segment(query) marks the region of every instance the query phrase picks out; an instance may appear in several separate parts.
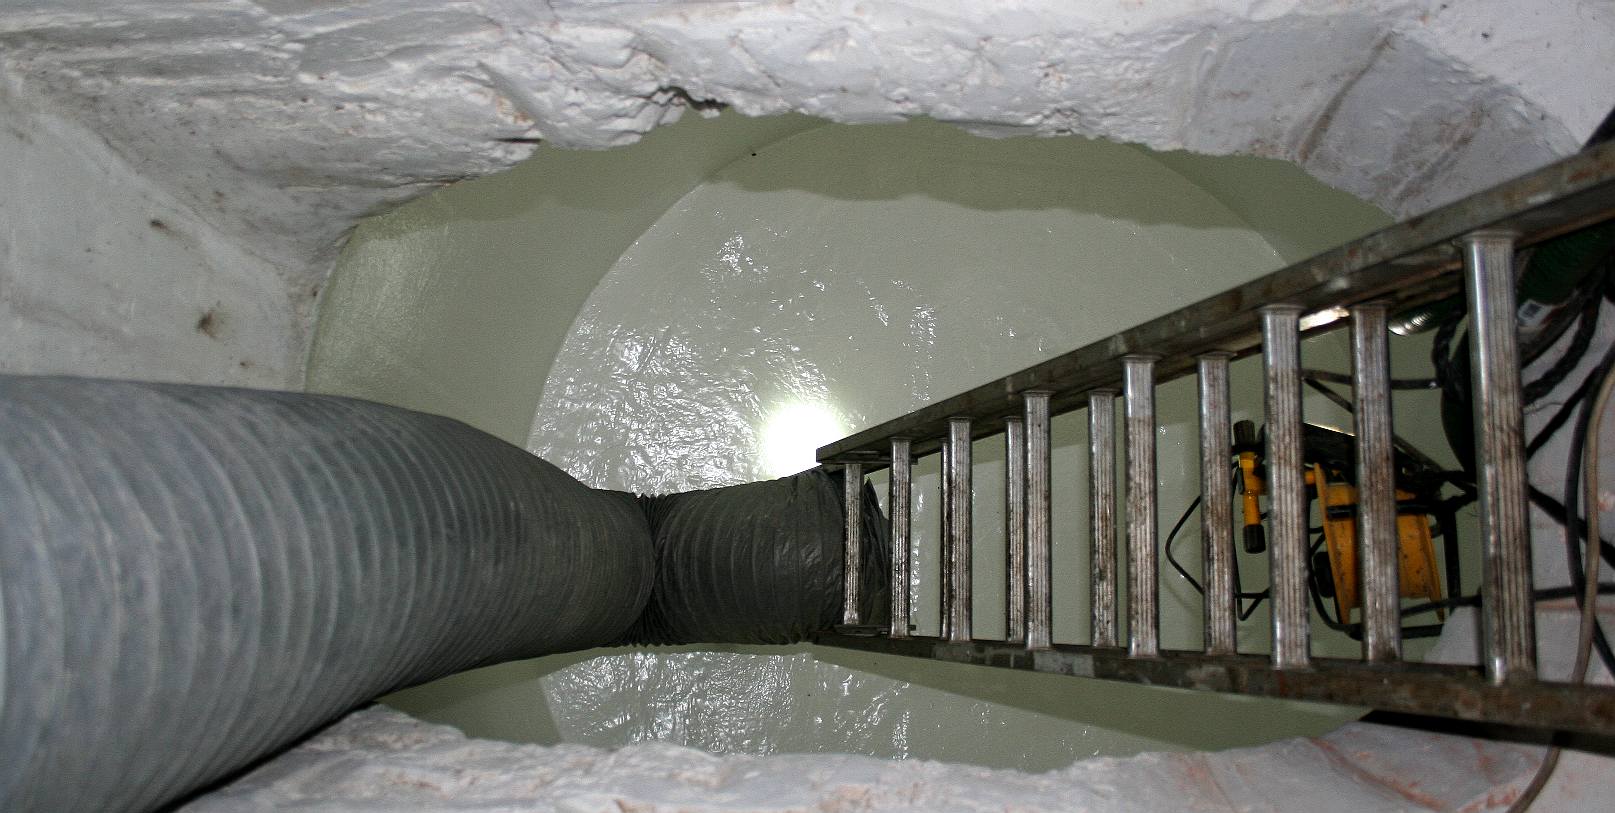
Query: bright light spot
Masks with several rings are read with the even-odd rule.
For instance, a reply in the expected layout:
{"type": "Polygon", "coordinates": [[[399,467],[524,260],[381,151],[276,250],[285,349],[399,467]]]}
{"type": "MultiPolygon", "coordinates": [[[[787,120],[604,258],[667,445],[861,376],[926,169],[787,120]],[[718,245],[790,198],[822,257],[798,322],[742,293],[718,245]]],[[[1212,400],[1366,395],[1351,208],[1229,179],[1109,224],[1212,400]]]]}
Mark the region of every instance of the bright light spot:
{"type": "Polygon", "coordinates": [[[1305,331],[1333,323],[1350,315],[1348,310],[1341,307],[1333,307],[1302,316],[1299,321],[1299,329],[1305,331]]]}
{"type": "Polygon", "coordinates": [[[816,448],[842,438],[845,432],[835,414],[825,405],[799,402],[782,405],[769,416],[761,432],[761,456],[763,466],[769,476],[781,477],[807,470],[816,466],[816,448]]]}

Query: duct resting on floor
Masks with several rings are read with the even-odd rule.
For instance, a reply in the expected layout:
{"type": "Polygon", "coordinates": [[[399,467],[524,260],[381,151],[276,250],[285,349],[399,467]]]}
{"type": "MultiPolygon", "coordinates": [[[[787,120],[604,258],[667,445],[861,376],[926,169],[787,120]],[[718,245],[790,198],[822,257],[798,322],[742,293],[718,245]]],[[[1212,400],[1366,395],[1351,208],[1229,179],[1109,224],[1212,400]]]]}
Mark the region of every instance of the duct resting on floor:
{"type": "MultiPolygon", "coordinates": [[[[0,810],[145,810],[184,798],[237,772],[378,695],[480,665],[617,643],[781,643],[799,640],[839,619],[843,509],[836,477],[817,470],[775,481],[655,498],[589,489],[549,463],[457,421],[352,399],[289,393],[64,378],[0,377],[0,810]]],[[[865,548],[866,617],[884,607],[886,542],[872,492],[865,490],[865,548]]]]}

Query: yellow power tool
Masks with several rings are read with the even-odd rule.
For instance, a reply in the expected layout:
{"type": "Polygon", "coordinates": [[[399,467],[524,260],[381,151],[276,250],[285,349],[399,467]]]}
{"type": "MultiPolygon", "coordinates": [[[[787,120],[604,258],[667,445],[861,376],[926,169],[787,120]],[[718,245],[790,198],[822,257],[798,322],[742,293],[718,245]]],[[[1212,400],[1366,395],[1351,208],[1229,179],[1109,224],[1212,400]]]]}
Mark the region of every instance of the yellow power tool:
{"type": "MultiPolygon", "coordinates": [[[[1357,495],[1354,466],[1354,440],[1350,435],[1308,423],[1303,428],[1303,455],[1309,499],[1318,500],[1326,549],[1312,563],[1314,585],[1324,597],[1333,597],[1338,620],[1349,624],[1351,611],[1361,608],[1356,549],[1356,517],[1357,495]]],[[[1402,597],[1441,601],[1443,594],[1435,552],[1429,506],[1439,497],[1431,493],[1421,494],[1397,484],[1400,591],[1402,597]]],[[[1262,553],[1266,547],[1260,498],[1267,496],[1266,469],[1262,454],[1264,445],[1256,436],[1249,420],[1235,425],[1235,451],[1242,490],[1243,546],[1248,553],[1262,553]]]]}

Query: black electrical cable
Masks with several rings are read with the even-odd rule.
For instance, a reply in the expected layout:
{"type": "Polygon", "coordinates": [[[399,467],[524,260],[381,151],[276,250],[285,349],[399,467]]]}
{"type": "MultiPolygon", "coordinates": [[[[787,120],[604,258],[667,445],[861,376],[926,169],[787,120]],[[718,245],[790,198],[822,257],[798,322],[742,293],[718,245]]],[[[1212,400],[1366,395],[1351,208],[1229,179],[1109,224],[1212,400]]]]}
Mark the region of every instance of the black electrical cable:
{"type": "MultiPolygon", "coordinates": [[[[1575,320],[1578,328],[1565,354],[1537,379],[1524,384],[1523,394],[1528,403],[1548,394],[1579,364],[1596,332],[1597,317],[1600,300],[1615,301],[1610,263],[1615,257],[1613,251],[1597,262],[1605,265],[1604,271],[1587,274],[1592,283],[1580,285],[1571,300],[1558,309],[1554,318],[1567,323],[1561,326],[1551,324],[1538,335],[1551,337],[1552,341],[1540,341],[1520,348],[1521,367],[1529,365],[1551,348],[1569,325],[1569,320],[1575,320]]],[[[1432,344],[1431,355],[1437,386],[1449,395],[1466,400],[1467,377],[1458,375],[1452,347],[1463,321],[1462,312],[1457,312],[1439,326],[1432,344]]]]}
{"type": "MultiPolygon", "coordinates": [[[[1390,379],[1390,388],[1394,390],[1431,390],[1439,388],[1439,383],[1434,377],[1414,379],[1390,379]]],[[[1303,376],[1308,376],[1324,382],[1348,385],[1353,383],[1352,378],[1346,374],[1326,370],[1311,368],[1303,368],[1301,372],[1303,376]]]]}
{"type": "MultiPolygon", "coordinates": [[[[1166,558],[1171,567],[1198,593],[1204,595],[1204,587],[1175,557],[1175,540],[1202,501],[1204,495],[1197,495],[1177,520],[1169,532],[1164,547],[1166,558]]],[[[1480,595],[1474,594],[1448,598],[1405,607],[1400,610],[1400,617],[1407,617],[1440,610],[1464,607],[1480,607],[1482,600],[1480,595]]],[[[1309,585],[1309,592],[1319,613],[1330,628],[1355,635],[1360,625],[1340,622],[1327,612],[1317,591],[1309,585]]],[[[1533,590],[1534,601],[1552,600],[1580,595],[1581,587],[1571,585],[1533,590]]],[[[1236,577],[1236,598],[1256,601],[1241,611],[1238,618],[1242,621],[1248,620],[1262,600],[1269,597],[1271,591],[1243,592],[1238,590],[1236,577]]],[[[1431,637],[1440,631],[1441,624],[1403,627],[1403,638],[1431,637]]],[[[1615,583],[1601,583],[1598,588],[1599,594],[1615,594],[1615,583]]],[[[1309,560],[1318,552],[1320,539],[1315,537],[1309,548],[1309,560]]]]}
{"type": "MultiPolygon", "coordinates": [[[[1400,611],[1403,616],[1416,615],[1446,609],[1465,607],[1480,607],[1483,599],[1477,594],[1458,596],[1406,607],[1400,611]]],[[[1573,586],[1552,587],[1533,590],[1533,601],[1543,601],[1567,598],[1579,595],[1579,589],[1573,586]]],[[[1600,583],[1598,590],[1599,594],[1604,595],[1615,594],[1615,583],[1600,583]]]]}
{"type": "MultiPolygon", "coordinates": [[[[1480,606],[1482,602],[1481,595],[1457,596],[1402,608],[1399,613],[1404,617],[1445,609],[1480,606]]],[[[1197,496],[1178,520],[1169,534],[1166,547],[1168,560],[1174,568],[1197,592],[1204,593],[1203,587],[1176,559],[1172,552],[1174,539],[1201,502],[1201,497],[1197,496]]],[[[1560,599],[1580,595],[1581,587],[1573,585],[1542,589],[1533,590],[1533,599],[1537,601],[1560,599]]],[[[1309,558],[1316,555],[1322,545],[1323,537],[1315,537],[1309,548],[1309,558]]],[[[1599,594],[1615,594],[1615,583],[1601,583],[1598,587],[1599,594]]],[[[1239,594],[1244,597],[1266,597],[1267,590],[1259,594],[1239,594]]],[[[1311,529],[1315,535],[1319,529],[1311,529]]],[[[1346,627],[1357,627],[1347,623],[1346,627]]],[[[1329,614],[1319,611],[1328,618],[1329,614]]]]}
{"type": "MultiPolygon", "coordinates": [[[[1566,500],[1564,506],[1536,488],[1527,489],[1533,501],[1560,522],[1565,531],[1565,544],[1573,582],[1580,588],[1581,552],[1577,542],[1587,534],[1576,504],[1576,484],[1580,469],[1583,437],[1590,410],[1581,409],[1568,460],[1565,490],[1566,500]]],[[[1440,325],[1432,342],[1431,361],[1445,397],[1468,402],[1467,377],[1456,374],[1456,359],[1451,350],[1462,318],[1456,316],[1440,325]]],[[[1602,380],[1615,361],[1614,345],[1571,397],[1527,445],[1528,456],[1538,452],[1587,398],[1593,385],[1602,380]]],[[[1594,629],[1594,644],[1605,667],[1615,674],[1615,655],[1600,623],[1594,629]]],[[[1615,301],[1615,276],[1607,268],[1595,285],[1589,286],[1588,291],[1603,293],[1592,298],[1595,303],[1604,300],[1615,301]]],[[[1599,554],[1607,560],[1615,554],[1615,550],[1606,550],[1607,542],[1599,539],[1599,554]]],[[[1582,360],[1578,357],[1566,367],[1565,375],[1582,360]]],[[[1565,363],[1562,358],[1554,367],[1565,363]]],[[[1587,306],[1595,315],[1599,312],[1587,306]]]]}
{"type": "Polygon", "coordinates": [[[1168,535],[1164,548],[1166,557],[1169,563],[1182,578],[1186,580],[1195,591],[1204,594],[1204,588],[1177,560],[1174,554],[1174,542],[1177,535],[1201,503],[1204,495],[1197,495],[1173,526],[1168,535]]]}
{"type": "MultiPolygon", "coordinates": [[[[1204,594],[1204,588],[1197,579],[1188,572],[1175,557],[1175,540],[1189,519],[1202,502],[1203,495],[1198,494],[1174,524],[1167,537],[1164,547],[1166,559],[1176,572],[1183,578],[1199,593],[1204,594]]],[[[1240,602],[1248,600],[1252,601],[1251,605],[1238,608],[1238,620],[1244,621],[1249,619],[1263,600],[1270,596],[1270,591],[1246,592],[1240,589],[1240,581],[1237,555],[1233,562],[1236,600],[1240,602]]],[[[1235,484],[1242,486],[1237,466],[1233,466],[1231,476],[1235,484]]]]}
{"type": "MultiPolygon", "coordinates": [[[[1337,618],[1331,614],[1320,592],[1315,585],[1309,585],[1308,592],[1316,613],[1327,627],[1357,640],[1362,640],[1362,625],[1337,618]]],[[[1402,639],[1437,637],[1441,632],[1443,624],[1401,626],[1400,631],[1402,639]]],[[[1315,557],[1323,539],[1316,539],[1310,549],[1309,558],[1315,557]]],[[[1407,613],[1403,612],[1401,617],[1407,617],[1407,613]]]]}
{"type": "MultiPolygon", "coordinates": [[[[1528,338],[1522,338],[1519,350],[1522,368],[1534,363],[1556,345],[1572,323],[1590,312],[1596,316],[1599,299],[1609,296],[1608,286],[1611,260],[1615,260],[1615,246],[1610,246],[1587,266],[1588,270],[1576,282],[1569,297],[1553,309],[1550,319],[1545,325],[1531,332],[1528,338]]],[[[1535,381],[1526,384],[1524,393],[1528,403],[1550,391],[1574,366],[1590,345],[1593,331],[1582,322],[1577,331],[1583,333],[1580,340],[1573,338],[1571,346],[1550,369],[1535,381]]],[[[1519,256],[1527,258],[1518,263],[1531,273],[1531,249],[1519,251],[1519,256]]]]}
{"type": "MultiPolygon", "coordinates": [[[[1565,490],[1567,501],[1561,508],[1561,525],[1565,528],[1567,556],[1574,587],[1582,589],[1580,550],[1575,542],[1586,535],[1585,522],[1579,518],[1575,500],[1576,479],[1580,469],[1581,447],[1591,409],[1582,409],[1573,438],[1565,490]]],[[[1432,361],[1444,392],[1461,387],[1461,378],[1455,374],[1450,346],[1456,335],[1459,320],[1455,318],[1442,324],[1433,342],[1432,361]]],[[[1615,363],[1615,346],[1611,346],[1600,363],[1579,387],[1575,397],[1560,409],[1561,413],[1585,399],[1593,382],[1602,381],[1615,363]]],[[[1615,654],[1600,623],[1595,621],[1594,644],[1606,669],[1615,675],[1615,654]]],[[[1615,276],[1606,271],[1589,291],[1602,291],[1603,296],[1591,297],[1593,304],[1608,299],[1615,302],[1615,276]]],[[[1325,395],[1348,412],[1352,411],[1349,401],[1320,382],[1303,377],[1303,382],[1325,395]]],[[[1552,515],[1549,505],[1556,502],[1539,490],[1531,487],[1531,498],[1552,515]]],[[[1537,448],[1546,443],[1546,437],[1559,427],[1551,422],[1533,441],[1537,448]]],[[[1615,550],[1609,550],[1606,541],[1599,539],[1599,556],[1614,562],[1615,550]]],[[[1593,327],[1584,329],[1590,334],[1596,326],[1597,307],[1590,305],[1583,309],[1594,316],[1593,327]]],[[[1580,363],[1579,356],[1563,370],[1565,375],[1580,363]]],[[[1582,345],[1580,353],[1584,356],[1587,345],[1582,345]]],[[[1561,359],[1554,367],[1558,367],[1565,361],[1561,359]]],[[[1558,425],[1564,424],[1557,414],[1558,425]]]]}
{"type": "MultiPolygon", "coordinates": [[[[1582,460],[1586,429],[1591,417],[1592,408],[1585,405],[1594,384],[1602,381],[1615,365],[1615,345],[1612,345],[1571,395],[1527,445],[1528,456],[1539,452],[1573,415],[1577,416],[1576,431],[1572,433],[1564,490],[1566,498],[1564,505],[1534,486],[1529,489],[1530,499],[1563,527],[1567,562],[1574,587],[1583,588],[1581,541],[1591,549],[1592,540],[1588,540],[1586,524],[1578,509],[1579,491],[1577,487],[1582,460]]],[[[1601,291],[1602,296],[1594,297],[1582,314],[1578,334],[1595,332],[1603,301],[1615,301],[1615,276],[1607,266],[1593,289],[1601,291]]],[[[1595,621],[1593,643],[1606,669],[1615,675],[1615,655],[1601,624],[1595,621]]],[[[1565,368],[1565,375],[1578,364],[1587,347],[1583,347],[1571,362],[1565,361],[1574,354],[1569,350],[1554,366],[1565,368]]],[[[1600,538],[1597,542],[1600,558],[1615,564],[1615,546],[1600,538]]],[[[1552,390],[1551,386],[1538,397],[1552,390]]],[[[1601,261],[1608,264],[1610,256],[1601,261]]]]}
{"type": "Polygon", "coordinates": [[[1348,412],[1352,412],[1354,408],[1349,399],[1330,388],[1314,376],[1309,374],[1303,376],[1303,382],[1326,397],[1337,406],[1348,412]]]}
{"type": "Polygon", "coordinates": [[[1539,431],[1527,444],[1526,451],[1528,456],[1533,456],[1540,451],[1574,414],[1591,389],[1594,383],[1593,377],[1589,375],[1560,406],[1539,431]]]}
{"type": "MultiPolygon", "coordinates": [[[[1533,456],[1548,442],[1579,409],[1584,417],[1590,418],[1588,409],[1581,409],[1593,386],[1601,380],[1604,372],[1615,366],[1615,345],[1612,345],[1571,395],[1530,441],[1527,446],[1527,456],[1533,456]]],[[[1586,523],[1577,512],[1568,511],[1565,505],[1534,486],[1529,489],[1529,496],[1536,505],[1567,530],[1572,537],[1586,537],[1586,523]]],[[[1615,545],[1605,539],[1599,539],[1600,557],[1615,567],[1615,545]]],[[[1615,275],[1606,270],[1602,300],[1615,301],[1615,275]]],[[[1570,558],[1573,573],[1581,572],[1574,565],[1580,559],[1579,551],[1570,558]]],[[[1572,449],[1579,445],[1579,438],[1572,438],[1572,449]]],[[[1591,321],[1596,328],[1598,310],[1591,321]]]]}
{"type": "MultiPolygon", "coordinates": [[[[1265,589],[1254,592],[1243,591],[1240,571],[1239,556],[1236,554],[1231,561],[1235,588],[1236,604],[1239,622],[1243,622],[1251,618],[1263,602],[1271,597],[1271,589],[1265,589]],[[1248,606],[1238,607],[1238,603],[1247,600],[1251,602],[1248,606]]],[[[1244,493],[1243,479],[1236,469],[1234,477],[1240,493],[1244,493]]],[[[1268,517],[1268,512],[1259,512],[1259,519],[1265,521],[1268,517]]]]}
{"type": "MultiPolygon", "coordinates": [[[[1606,280],[1606,265],[1611,255],[1607,252],[1592,263],[1582,279],[1578,280],[1570,296],[1555,309],[1548,324],[1532,332],[1529,339],[1522,340],[1519,350],[1522,369],[1538,360],[1556,345],[1573,321],[1577,319],[1591,307],[1594,313],[1606,280]]],[[[1529,272],[1529,264],[1521,263],[1529,272]]],[[[1581,349],[1582,354],[1586,349],[1585,344],[1581,349]]]]}
{"type": "MultiPolygon", "coordinates": [[[[1204,594],[1204,587],[1175,557],[1175,540],[1194,512],[1201,504],[1203,495],[1197,495],[1174,524],[1167,537],[1164,547],[1165,555],[1168,562],[1177,573],[1190,584],[1195,591],[1204,594]]],[[[1268,591],[1254,592],[1244,592],[1239,589],[1237,574],[1237,559],[1235,565],[1236,587],[1235,596],[1240,599],[1261,599],[1268,597],[1268,591]]]]}
{"type": "MultiPolygon", "coordinates": [[[[1453,374],[1451,353],[1445,349],[1456,335],[1457,320],[1454,319],[1443,325],[1436,338],[1432,356],[1438,370],[1437,380],[1444,387],[1452,385],[1455,378],[1453,374]]],[[[1316,391],[1324,395],[1347,412],[1354,412],[1353,406],[1348,399],[1328,387],[1323,381],[1324,377],[1313,375],[1314,371],[1303,377],[1303,382],[1316,391]]],[[[1332,620],[1323,610],[1321,597],[1316,594],[1315,588],[1309,585],[1309,591],[1313,593],[1313,599],[1326,623],[1333,628],[1342,631],[1350,632],[1351,625],[1332,620]]],[[[1540,503],[1545,501],[1559,507],[1561,517],[1565,516],[1565,509],[1539,490],[1532,488],[1533,496],[1540,503]]],[[[1578,399],[1584,397],[1592,381],[1601,380],[1602,377],[1596,369],[1578,390],[1578,399]]],[[[1399,438],[1393,438],[1397,443],[1398,448],[1424,460],[1429,460],[1409,444],[1399,438]]],[[[1472,501],[1475,495],[1472,487],[1465,488],[1449,475],[1448,480],[1460,486],[1466,492],[1463,497],[1455,498],[1460,504],[1472,501]]],[[[1609,546],[1600,540],[1600,553],[1615,563],[1615,547],[1609,546]]],[[[1599,651],[1602,658],[1608,647],[1600,627],[1595,640],[1603,644],[1599,651]]],[[[1450,589],[1457,590],[1458,586],[1449,569],[1448,580],[1450,589]]],[[[1607,358],[1615,364],[1615,347],[1612,347],[1607,358]]],[[[1570,364],[1563,374],[1567,374],[1569,369],[1573,369],[1579,362],[1579,357],[1574,363],[1570,364]]],[[[1585,353],[1586,344],[1582,344],[1580,353],[1585,353]]],[[[1606,659],[1606,667],[1611,667],[1612,663],[1606,659]]],[[[1422,610],[1426,612],[1436,608],[1430,607],[1422,610]]],[[[1594,298],[1593,302],[1599,302],[1602,298],[1594,298]]],[[[1596,316],[1598,310],[1592,309],[1592,313],[1596,316]]],[[[1585,525],[1578,520],[1578,527],[1585,525]]],[[[1611,668],[1611,673],[1615,675],[1615,668],[1611,668]]],[[[1558,382],[1549,387],[1550,391],[1558,382]]],[[[1585,536],[1584,528],[1580,533],[1585,536]]],[[[1578,334],[1585,332],[1578,329],[1578,334]]],[[[1576,342],[1573,336],[1573,347],[1576,342]]],[[[1449,506],[1449,510],[1457,506],[1449,506]]],[[[1552,431],[1552,426],[1546,431],[1552,431]]],[[[1610,292],[1606,291],[1606,297],[1610,292]]],[[[1590,342],[1590,331],[1588,338],[1590,342]]]]}
{"type": "Polygon", "coordinates": [[[1313,604],[1315,612],[1328,628],[1350,635],[1352,631],[1352,625],[1342,623],[1331,616],[1326,608],[1321,595],[1318,590],[1309,585],[1308,592],[1313,604]]]}
{"type": "Polygon", "coordinates": [[[1239,621],[1243,622],[1251,618],[1259,607],[1262,601],[1270,597],[1270,590],[1264,590],[1254,595],[1254,600],[1250,605],[1239,612],[1239,621]]]}
{"type": "Polygon", "coordinates": [[[1467,400],[1465,394],[1460,391],[1462,377],[1457,375],[1451,345],[1456,336],[1461,320],[1461,315],[1456,314],[1439,326],[1432,340],[1431,355],[1431,362],[1441,389],[1446,396],[1467,400]]]}
{"type": "MultiPolygon", "coordinates": [[[[1567,500],[1562,504],[1536,487],[1529,488],[1530,499],[1563,527],[1567,564],[1575,589],[1583,589],[1581,544],[1591,547],[1585,520],[1580,516],[1578,483],[1582,460],[1586,429],[1592,417],[1592,407],[1586,404],[1594,384],[1602,381],[1615,366],[1615,345],[1612,345],[1573,393],[1528,444],[1527,455],[1536,454],[1574,414],[1577,418],[1568,456],[1564,492],[1567,500]]],[[[1601,623],[1595,621],[1593,644],[1605,668],[1615,675],[1615,654],[1601,623]]],[[[1594,301],[1615,300],[1615,276],[1606,271],[1604,277],[1603,296],[1594,301]]],[[[1615,546],[1603,539],[1598,539],[1599,557],[1615,565],[1615,546]]],[[[1598,310],[1592,310],[1594,318],[1588,320],[1596,327],[1598,310]]]]}
{"type": "MultiPolygon", "coordinates": [[[[1565,525],[1568,521],[1564,505],[1536,487],[1530,487],[1529,497],[1546,513],[1560,525],[1565,525]]],[[[1601,559],[1615,567],[1615,544],[1604,538],[1600,543],[1601,559]]],[[[1572,532],[1581,537],[1586,537],[1586,524],[1584,519],[1578,515],[1574,520],[1572,532]]]]}
{"type": "Polygon", "coordinates": [[[1461,566],[1462,552],[1458,537],[1456,508],[1474,499],[1471,495],[1463,503],[1457,498],[1442,501],[1433,513],[1442,542],[1446,581],[1449,593],[1462,592],[1462,573],[1461,566]]]}
{"type": "MultiPolygon", "coordinates": [[[[1465,472],[1441,471],[1440,465],[1424,454],[1411,443],[1393,433],[1392,438],[1396,450],[1418,461],[1426,470],[1438,472],[1444,481],[1458,488],[1462,494],[1440,501],[1440,511],[1437,516],[1446,556],[1446,576],[1450,591],[1459,589],[1459,560],[1454,517],[1457,509],[1475,500],[1478,494],[1465,472]]],[[[1354,413],[1354,407],[1348,399],[1336,392],[1321,381],[1305,375],[1302,380],[1308,386],[1324,395],[1350,414],[1354,413]]]]}
{"type": "MultiPolygon", "coordinates": [[[[1538,433],[1527,443],[1527,456],[1532,456],[1544,446],[1569,419],[1597,381],[1595,376],[1587,375],[1565,402],[1561,404],[1554,414],[1538,433]]],[[[1600,303],[1597,308],[1590,308],[1591,317],[1590,321],[1583,315],[1583,325],[1590,325],[1587,330],[1595,333],[1601,312],[1601,301],[1615,302],[1615,273],[1606,267],[1601,283],[1603,295],[1593,301],[1600,303]]],[[[1569,352],[1554,365],[1566,364],[1565,376],[1578,365],[1588,348],[1583,346],[1573,359],[1569,352]]],[[[1550,393],[1559,382],[1555,382],[1553,386],[1542,390],[1538,396],[1527,398],[1527,403],[1531,403],[1550,393]]],[[[1605,360],[1609,358],[1611,350],[1606,352],[1605,360]]]]}
{"type": "MultiPolygon", "coordinates": [[[[1563,732],[1556,732],[1534,778],[1509,807],[1509,813],[1522,813],[1533,805],[1555,770],[1563,747],[1563,732]]],[[[1591,618],[1596,628],[1596,618],[1588,607],[1582,606],[1582,622],[1578,637],[1577,662],[1572,680],[1578,684],[1583,680],[1587,657],[1588,641],[1588,622],[1591,618]]],[[[1615,110],[1611,110],[1584,145],[1583,150],[1615,137],[1615,110]]],[[[1568,522],[1564,524],[1567,538],[1601,536],[1584,531],[1574,532],[1570,530],[1571,526],[1568,522]]],[[[1589,475],[1596,472],[1598,463],[1590,460],[1589,475]]],[[[1588,557],[1588,564],[1599,562],[1598,558],[1588,557]]],[[[1577,513],[1572,510],[1567,513],[1572,519],[1577,513]]],[[[1588,600],[1584,597],[1577,600],[1579,605],[1588,600]]],[[[1572,541],[1567,543],[1571,547],[1575,547],[1572,541]]]]}
{"type": "MultiPolygon", "coordinates": [[[[1349,413],[1354,413],[1354,408],[1350,400],[1329,387],[1322,381],[1310,376],[1302,376],[1303,383],[1326,397],[1343,410],[1349,413]]],[[[1393,433],[1392,440],[1395,449],[1412,458],[1425,468],[1432,471],[1441,471],[1441,466],[1400,436],[1393,433]]]]}
{"type": "MultiPolygon", "coordinates": [[[[1522,385],[1522,395],[1526,403],[1533,403],[1550,393],[1578,366],[1590,347],[1597,326],[1599,313],[1605,297],[1599,296],[1587,296],[1576,316],[1576,328],[1564,353],[1545,371],[1535,379],[1522,385]]],[[[1599,283],[1593,290],[1603,287],[1601,273],[1599,283]]]]}

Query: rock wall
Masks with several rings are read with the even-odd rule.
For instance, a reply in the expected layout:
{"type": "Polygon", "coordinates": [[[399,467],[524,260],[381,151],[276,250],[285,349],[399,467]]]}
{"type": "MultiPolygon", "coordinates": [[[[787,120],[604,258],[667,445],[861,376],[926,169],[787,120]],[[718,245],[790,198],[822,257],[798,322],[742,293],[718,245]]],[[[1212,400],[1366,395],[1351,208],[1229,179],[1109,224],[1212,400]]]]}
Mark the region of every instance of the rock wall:
{"type": "Polygon", "coordinates": [[[796,111],[847,123],[929,116],[987,134],[1072,134],[1215,154],[1245,154],[1293,160],[1321,180],[1403,216],[1455,198],[1573,151],[1615,100],[1615,8],[1579,0],[1442,2],[1435,0],[1173,0],[1169,2],[1026,0],[987,4],[962,0],[922,4],[819,0],[749,3],[472,0],[388,0],[335,4],[290,0],[129,0],[17,0],[0,11],[0,67],[46,96],[55,110],[103,135],[116,152],[206,221],[276,267],[288,293],[313,287],[328,275],[332,257],[356,219],[443,184],[504,169],[525,156],[536,139],[583,149],[625,144],[692,108],[728,105],[751,116],[796,111]]]}
{"type": "Polygon", "coordinates": [[[307,318],[317,293],[315,285],[288,287],[273,264],[248,250],[120,157],[98,135],[54,111],[13,82],[0,77],[0,348],[0,372],[49,373],[295,389],[302,384],[307,318]]]}

